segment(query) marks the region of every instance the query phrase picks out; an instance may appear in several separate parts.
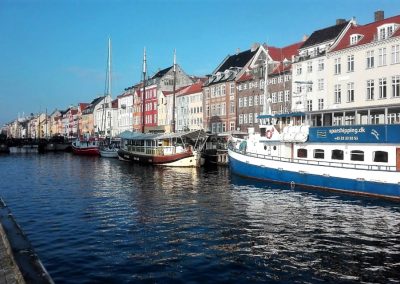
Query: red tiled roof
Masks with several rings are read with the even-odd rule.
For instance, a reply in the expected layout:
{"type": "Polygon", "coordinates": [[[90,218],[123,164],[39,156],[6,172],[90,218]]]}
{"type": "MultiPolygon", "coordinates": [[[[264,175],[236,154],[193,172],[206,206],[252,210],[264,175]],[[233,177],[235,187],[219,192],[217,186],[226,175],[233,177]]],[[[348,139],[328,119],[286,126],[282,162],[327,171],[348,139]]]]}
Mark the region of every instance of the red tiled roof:
{"type": "Polygon", "coordinates": [[[88,103],[79,103],[78,106],[79,104],[80,111],[82,111],[90,104],[88,103]]]}
{"type": "Polygon", "coordinates": [[[292,56],[298,54],[298,50],[300,47],[304,42],[298,42],[282,48],[279,48],[271,46],[265,46],[266,49],[268,49],[268,53],[273,60],[276,61],[282,61],[286,58],[287,60],[291,60],[292,56]]]}
{"type": "MultiPolygon", "coordinates": [[[[400,15],[392,17],[383,20],[370,23],[366,25],[359,25],[359,26],[352,24],[349,29],[339,42],[331,51],[331,52],[340,50],[351,47],[358,46],[365,44],[370,43],[374,41],[377,34],[377,28],[382,25],[387,24],[393,23],[400,24],[400,15]],[[350,36],[354,34],[358,34],[363,36],[356,44],[350,45],[350,36]]],[[[400,28],[396,28],[398,29],[393,33],[392,37],[400,36],[400,28]]]]}
{"type": "Polygon", "coordinates": [[[242,82],[249,81],[253,79],[253,75],[250,73],[245,72],[237,81],[238,82],[242,82]]]}

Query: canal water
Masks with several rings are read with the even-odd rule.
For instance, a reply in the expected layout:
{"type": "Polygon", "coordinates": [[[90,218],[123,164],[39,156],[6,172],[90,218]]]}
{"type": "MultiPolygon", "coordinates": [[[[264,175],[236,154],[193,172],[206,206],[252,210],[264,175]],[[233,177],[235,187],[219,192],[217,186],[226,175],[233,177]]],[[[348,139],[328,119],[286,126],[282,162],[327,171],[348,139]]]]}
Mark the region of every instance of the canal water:
{"type": "Polygon", "coordinates": [[[0,194],[29,238],[43,263],[56,283],[254,283],[258,282],[279,283],[361,282],[398,283],[400,279],[400,204],[381,200],[287,187],[244,179],[231,175],[228,168],[200,169],[176,169],[134,165],[115,160],[92,157],[80,157],[67,153],[38,155],[0,155],[0,194]]]}

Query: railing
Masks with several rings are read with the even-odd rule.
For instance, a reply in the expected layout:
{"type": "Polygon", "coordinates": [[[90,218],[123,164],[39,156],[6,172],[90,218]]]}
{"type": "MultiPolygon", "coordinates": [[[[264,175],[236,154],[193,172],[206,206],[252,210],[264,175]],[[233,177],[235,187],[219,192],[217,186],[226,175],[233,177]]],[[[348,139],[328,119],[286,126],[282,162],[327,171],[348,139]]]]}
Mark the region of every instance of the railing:
{"type": "Polygon", "coordinates": [[[127,145],[126,147],[127,151],[140,154],[151,155],[168,155],[175,154],[176,152],[176,148],[172,146],[163,146],[155,147],[137,146],[127,145]]]}
{"type": "Polygon", "coordinates": [[[396,166],[375,165],[363,164],[356,164],[340,162],[321,161],[315,160],[308,160],[292,158],[288,158],[275,156],[270,156],[262,154],[255,153],[243,151],[238,150],[231,146],[230,145],[229,149],[234,152],[251,157],[276,161],[277,161],[302,164],[322,166],[330,167],[343,168],[363,170],[378,171],[388,171],[393,172],[397,171],[396,166]]]}

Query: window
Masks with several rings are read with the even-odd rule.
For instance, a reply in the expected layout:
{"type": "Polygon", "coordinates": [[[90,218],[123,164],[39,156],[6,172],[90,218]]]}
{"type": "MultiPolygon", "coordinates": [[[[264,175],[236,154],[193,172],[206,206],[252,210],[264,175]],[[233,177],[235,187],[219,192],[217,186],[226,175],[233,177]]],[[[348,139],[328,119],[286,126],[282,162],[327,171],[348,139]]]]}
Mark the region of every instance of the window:
{"type": "Polygon", "coordinates": [[[400,63],[400,44],[396,44],[398,45],[393,45],[391,48],[391,63],[394,64],[400,63]]]}
{"type": "Polygon", "coordinates": [[[386,65],[386,48],[379,48],[378,51],[378,66],[382,66],[386,65]]]}
{"type": "Polygon", "coordinates": [[[230,122],[230,131],[231,131],[235,130],[235,122],[230,122]]]}
{"type": "Polygon", "coordinates": [[[308,111],[312,111],[312,100],[307,100],[307,109],[308,111]]]}
{"type": "Polygon", "coordinates": [[[335,99],[335,103],[337,104],[341,103],[341,86],[340,84],[336,84],[335,86],[334,84],[334,91],[335,99]]]}
{"type": "Polygon", "coordinates": [[[243,98],[239,98],[239,107],[243,107],[243,98]]]}
{"type": "Polygon", "coordinates": [[[285,90],[284,94],[285,98],[284,97],[285,102],[289,102],[290,98],[289,99],[290,93],[290,91],[289,90],[285,90]]]}
{"type": "Polygon", "coordinates": [[[354,55],[349,55],[347,58],[347,71],[349,72],[353,72],[354,70],[354,55]]]}
{"type": "Polygon", "coordinates": [[[254,122],[257,123],[258,123],[258,117],[257,113],[254,113],[254,122]]]}
{"type": "Polygon", "coordinates": [[[331,159],[334,160],[343,160],[344,158],[344,154],[343,150],[339,150],[335,149],[336,150],[332,150],[332,154],[331,159]]]}
{"type": "Polygon", "coordinates": [[[297,75],[301,75],[302,71],[302,65],[300,64],[299,63],[296,67],[297,75]]]}
{"type": "Polygon", "coordinates": [[[379,99],[386,99],[387,97],[387,83],[386,78],[380,78],[379,81],[379,99]]]}
{"type": "Polygon", "coordinates": [[[324,107],[324,99],[318,99],[318,110],[322,110],[324,107]]]}
{"type": "Polygon", "coordinates": [[[334,74],[336,75],[341,73],[341,60],[340,58],[336,58],[335,60],[334,58],[334,74]]]}
{"type": "Polygon", "coordinates": [[[361,37],[362,36],[358,34],[354,34],[350,36],[350,45],[352,45],[357,44],[357,43],[361,37]]]}
{"type": "Polygon", "coordinates": [[[240,114],[239,117],[239,125],[242,125],[243,123],[243,114],[240,114]]]}
{"type": "Polygon", "coordinates": [[[230,113],[235,113],[235,103],[236,102],[232,101],[230,103],[230,113]]]}
{"type": "Polygon", "coordinates": [[[280,76],[278,78],[278,83],[282,83],[283,82],[283,78],[284,77],[280,76]]]}
{"type": "Polygon", "coordinates": [[[307,158],[307,149],[298,149],[297,152],[297,157],[300,158],[307,158]]]}
{"type": "Polygon", "coordinates": [[[319,59],[318,62],[318,71],[323,71],[324,69],[324,59],[319,59]]]}
{"type": "Polygon", "coordinates": [[[370,51],[368,51],[367,54],[367,68],[373,68],[374,66],[374,51],[372,50],[370,51]]]}
{"type": "Polygon", "coordinates": [[[392,97],[400,97],[400,75],[396,75],[398,76],[393,76],[392,79],[392,97]]]}
{"type": "Polygon", "coordinates": [[[276,103],[277,99],[277,96],[275,91],[273,94],[272,92],[272,103],[276,103]]]}
{"type": "Polygon", "coordinates": [[[373,100],[374,98],[374,80],[367,80],[367,100],[373,100]]]}
{"type": "Polygon", "coordinates": [[[376,162],[383,162],[387,163],[388,161],[388,152],[384,151],[376,151],[374,152],[373,153],[373,161],[376,162]]]}
{"type": "Polygon", "coordinates": [[[221,95],[225,96],[226,94],[226,87],[227,86],[223,85],[221,87],[221,92],[222,94],[221,95]]]}
{"type": "Polygon", "coordinates": [[[282,102],[283,100],[283,91],[280,91],[278,94],[278,102],[282,102]]]}
{"type": "Polygon", "coordinates": [[[243,123],[246,124],[248,123],[248,118],[247,114],[243,114],[243,123]]]}
{"type": "Polygon", "coordinates": [[[354,83],[352,82],[347,84],[347,102],[354,102],[354,83]]]}
{"type": "Polygon", "coordinates": [[[315,149],[314,152],[314,158],[317,159],[324,159],[324,150],[322,149],[315,149]]]}
{"type": "Polygon", "coordinates": [[[359,150],[352,150],[350,155],[350,159],[353,161],[364,161],[364,152],[359,150]]]}
{"type": "Polygon", "coordinates": [[[249,96],[248,100],[249,98],[248,104],[249,106],[253,106],[253,98],[254,97],[250,96],[249,96]]]}
{"type": "Polygon", "coordinates": [[[394,25],[392,24],[388,24],[390,25],[385,25],[378,28],[378,36],[379,40],[383,40],[388,38],[392,35],[394,30],[394,25]]]}
{"type": "Polygon", "coordinates": [[[254,114],[250,113],[248,115],[248,120],[249,124],[252,124],[253,122],[253,115],[254,114]]]}
{"type": "Polygon", "coordinates": [[[310,62],[307,62],[307,72],[310,73],[312,72],[312,61],[308,61],[310,62]]]}
{"type": "Polygon", "coordinates": [[[230,95],[233,95],[235,92],[235,84],[234,83],[230,83],[230,95]]]}
{"type": "Polygon", "coordinates": [[[318,89],[319,91],[324,90],[324,79],[318,79],[317,84],[318,82],[318,89]]]}
{"type": "Polygon", "coordinates": [[[247,97],[244,97],[243,100],[243,107],[247,107],[247,97]]]}

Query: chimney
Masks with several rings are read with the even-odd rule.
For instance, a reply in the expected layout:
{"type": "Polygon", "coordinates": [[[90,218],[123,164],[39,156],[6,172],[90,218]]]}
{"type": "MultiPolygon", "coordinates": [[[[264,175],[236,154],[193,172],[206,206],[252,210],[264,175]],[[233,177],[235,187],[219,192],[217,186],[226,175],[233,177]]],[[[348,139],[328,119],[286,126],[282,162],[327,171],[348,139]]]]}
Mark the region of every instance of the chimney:
{"type": "Polygon", "coordinates": [[[336,21],[336,25],[344,24],[346,21],[347,20],[340,18],[342,19],[337,19],[336,21]]]}
{"type": "Polygon", "coordinates": [[[307,40],[308,39],[308,35],[304,34],[306,35],[303,35],[302,40],[303,42],[307,40]]]}
{"type": "Polygon", "coordinates": [[[375,22],[384,20],[384,11],[380,10],[376,11],[374,13],[375,22]]]}
{"type": "Polygon", "coordinates": [[[240,52],[240,48],[237,48],[236,50],[236,54],[237,56],[240,52]]]}

